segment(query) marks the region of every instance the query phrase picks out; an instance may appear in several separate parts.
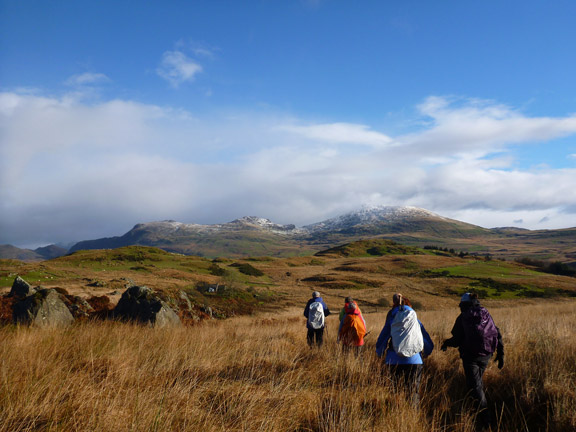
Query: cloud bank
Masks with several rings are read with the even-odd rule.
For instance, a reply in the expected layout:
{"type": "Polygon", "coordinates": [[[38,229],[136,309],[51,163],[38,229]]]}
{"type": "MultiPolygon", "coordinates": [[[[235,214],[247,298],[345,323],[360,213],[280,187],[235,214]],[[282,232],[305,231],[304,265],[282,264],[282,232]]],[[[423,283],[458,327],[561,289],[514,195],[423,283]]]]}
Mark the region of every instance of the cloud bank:
{"type": "MultiPolygon", "coordinates": [[[[225,222],[246,215],[258,215],[282,223],[308,224],[370,204],[419,206],[447,216],[488,227],[516,225],[531,229],[576,226],[576,168],[518,167],[511,149],[550,141],[576,133],[576,117],[529,117],[497,103],[430,97],[419,105],[420,130],[395,137],[368,125],[342,122],[320,123],[279,113],[231,112],[203,117],[183,110],[118,99],[94,103],[69,95],[58,97],[26,93],[7,92],[0,94],[0,213],[0,242],[25,247],[123,234],[136,223],[167,219],[200,223],[225,222]]],[[[200,72],[190,60],[172,52],[165,56],[168,76],[178,84],[200,72]]]]}

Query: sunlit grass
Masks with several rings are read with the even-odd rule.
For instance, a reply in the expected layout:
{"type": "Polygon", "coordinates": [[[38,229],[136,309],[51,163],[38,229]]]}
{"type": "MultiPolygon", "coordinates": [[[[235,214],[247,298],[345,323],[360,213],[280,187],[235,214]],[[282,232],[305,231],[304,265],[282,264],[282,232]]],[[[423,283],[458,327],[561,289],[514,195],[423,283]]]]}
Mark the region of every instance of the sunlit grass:
{"type": "MultiPolygon", "coordinates": [[[[464,380],[456,349],[446,353],[436,350],[427,361],[423,383],[421,410],[415,410],[403,395],[392,391],[386,369],[374,355],[374,344],[385,318],[385,313],[366,315],[370,335],[362,356],[344,355],[335,342],[337,321],[329,317],[326,345],[320,351],[306,347],[304,322],[299,310],[270,317],[246,317],[175,329],[154,329],[112,322],[88,322],[65,329],[37,329],[6,327],[0,328],[0,431],[205,431],[360,431],[375,430],[398,431],[473,431],[474,415],[465,396],[464,380]]],[[[576,305],[573,301],[490,310],[504,335],[506,346],[506,367],[500,372],[492,364],[486,374],[488,396],[501,431],[566,431],[576,429],[576,342],[572,334],[576,324],[576,305]]],[[[448,335],[458,310],[424,311],[418,314],[437,344],[448,335]]]]}

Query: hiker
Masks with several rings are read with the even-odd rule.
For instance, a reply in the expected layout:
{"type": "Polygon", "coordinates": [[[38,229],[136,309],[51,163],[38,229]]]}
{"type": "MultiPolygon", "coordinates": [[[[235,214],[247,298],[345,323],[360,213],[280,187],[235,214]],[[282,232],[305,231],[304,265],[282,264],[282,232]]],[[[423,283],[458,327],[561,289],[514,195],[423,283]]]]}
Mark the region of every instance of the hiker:
{"type": "Polygon", "coordinates": [[[330,313],[328,307],[320,296],[319,291],[314,291],[304,310],[304,315],[307,319],[307,342],[310,347],[314,346],[321,347],[323,343],[323,336],[325,328],[325,319],[330,313]]]}
{"type": "Polygon", "coordinates": [[[349,308],[349,305],[354,304],[359,313],[362,320],[364,324],[364,327],[366,327],[365,321],[362,314],[361,310],[356,301],[354,301],[351,296],[350,298],[349,296],[345,298],[345,302],[344,307],[340,310],[339,317],[339,327],[338,334],[339,334],[343,324],[346,313],[347,308],[349,308]]]}
{"type": "Polygon", "coordinates": [[[355,354],[359,354],[361,348],[364,344],[364,338],[366,334],[366,325],[359,308],[355,302],[351,301],[346,304],[344,310],[345,314],[341,321],[338,333],[338,341],[342,342],[342,347],[345,352],[354,347],[355,354]]]}
{"type": "Polygon", "coordinates": [[[344,307],[340,310],[339,317],[339,321],[342,322],[346,314],[346,309],[350,303],[354,303],[358,309],[359,311],[360,309],[356,301],[354,301],[352,297],[348,296],[349,297],[345,297],[345,302],[344,307]]]}
{"type": "Polygon", "coordinates": [[[461,312],[457,318],[451,332],[452,337],[444,341],[441,347],[441,351],[446,351],[448,347],[458,347],[463,365],[466,380],[466,384],[479,412],[479,420],[483,428],[489,427],[491,419],[483,384],[483,375],[494,352],[496,352],[495,362],[501,370],[504,365],[504,350],[501,333],[487,310],[480,305],[477,294],[465,293],[462,297],[459,305],[461,312]]]}
{"type": "Polygon", "coordinates": [[[412,394],[412,402],[415,407],[419,407],[419,390],[423,368],[423,359],[432,353],[434,346],[432,340],[422,324],[418,319],[414,310],[406,303],[410,303],[399,292],[393,295],[393,306],[387,315],[385,324],[376,343],[376,353],[380,358],[386,350],[385,363],[389,366],[395,390],[402,386],[412,394]]]}

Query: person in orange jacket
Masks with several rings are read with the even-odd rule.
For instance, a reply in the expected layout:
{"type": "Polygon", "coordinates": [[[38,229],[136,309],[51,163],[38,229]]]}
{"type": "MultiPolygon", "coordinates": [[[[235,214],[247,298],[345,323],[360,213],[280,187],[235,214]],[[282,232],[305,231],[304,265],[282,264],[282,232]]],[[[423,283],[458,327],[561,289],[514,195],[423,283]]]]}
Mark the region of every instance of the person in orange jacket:
{"type": "Polygon", "coordinates": [[[347,351],[353,346],[357,354],[364,343],[364,337],[366,334],[366,325],[359,308],[355,302],[352,301],[347,303],[344,309],[345,314],[341,323],[338,334],[338,339],[342,344],[343,350],[347,351]]]}

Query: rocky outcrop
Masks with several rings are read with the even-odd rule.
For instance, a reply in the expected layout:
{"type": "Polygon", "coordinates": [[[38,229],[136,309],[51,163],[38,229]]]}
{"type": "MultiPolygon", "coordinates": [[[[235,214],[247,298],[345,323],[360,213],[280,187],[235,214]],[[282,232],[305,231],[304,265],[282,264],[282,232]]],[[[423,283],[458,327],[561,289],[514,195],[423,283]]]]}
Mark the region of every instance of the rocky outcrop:
{"type": "Polygon", "coordinates": [[[122,320],[138,322],[156,327],[176,326],[181,324],[180,319],[170,306],[159,297],[154,291],[147,287],[143,286],[132,286],[124,292],[113,312],[114,317],[122,320]]]}
{"type": "Polygon", "coordinates": [[[75,320],[62,297],[56,290],[37,288],[32,291],[31,294],[22,298],[13,305],[13,320],[16,324],[29,325],[33,325],[42,327],[53,326],[65,326],[70,324],[75,320]]]}
{"type": "Polygon", "coordinates": [[[13,297],[17,299],[23,299],[35,293],[37,289],[30,287],[32,286],[19,276],[17,276],[13,282],[9,296],[13,297]]]}

